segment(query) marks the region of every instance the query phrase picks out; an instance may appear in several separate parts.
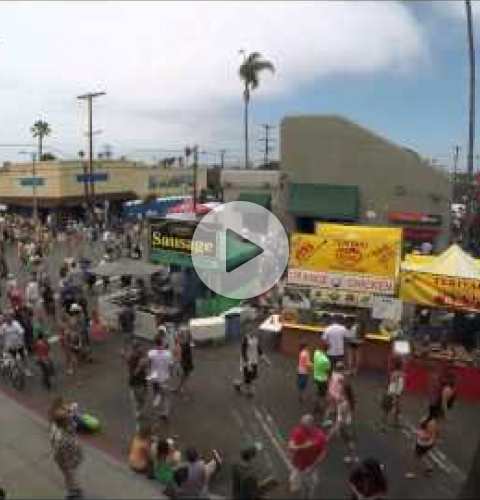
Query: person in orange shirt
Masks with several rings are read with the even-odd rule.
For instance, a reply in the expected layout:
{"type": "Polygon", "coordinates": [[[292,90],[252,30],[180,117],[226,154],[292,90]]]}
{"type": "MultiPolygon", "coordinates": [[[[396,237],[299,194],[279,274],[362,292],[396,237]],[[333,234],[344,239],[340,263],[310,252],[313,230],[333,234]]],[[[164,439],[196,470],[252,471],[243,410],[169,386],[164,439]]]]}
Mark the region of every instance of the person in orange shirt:
{"type": "Polygon", "coordinates": [[[141,428],[139,432],[134,435],[130,444],[128,462],[131,469],[138,473],[151,475],[153,466],[153,462],[151,453],[152,443],[150,428],[145,426],[141,428]]]}
{"type": "Polygon", "coordinates": [[[304,401],[305,390],[306,390],[308,383],[308,379],[312,366],[311,358],[310,353],[308,347],[306,343],[302,343],[300,347],[297,370],[297,386],[299,393],[299,399],[302,404],[304,401]]]}

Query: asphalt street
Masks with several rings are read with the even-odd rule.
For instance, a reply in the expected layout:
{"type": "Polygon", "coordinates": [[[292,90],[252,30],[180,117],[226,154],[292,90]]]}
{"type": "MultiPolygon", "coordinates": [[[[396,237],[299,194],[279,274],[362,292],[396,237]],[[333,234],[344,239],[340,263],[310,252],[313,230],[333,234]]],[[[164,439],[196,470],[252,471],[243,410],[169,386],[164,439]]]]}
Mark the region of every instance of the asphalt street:
{"type": "MultiPolygon", "coordinates": [[[[225,465],[210,489],[220,495],[228,495],[230,486],[229,465],[237,458],[239,449],[245,441],[259,441],[264,445],[257,465],[265,475],[272,474],[280,480],[280,485],[270,496],[280,498],[289,494],[286,488],[290,467],[286,449],[287,435],[302,414],[311,410],[313,403],[313,390],[309,400],[302,407],[297,398],[295,380],[295,360],[286,358],[275,351],[272,339],[266,337],[267,352],[272,365],[261,369],[257,393],[251,401],[233,391],[233,382],[239,375],[240,346],[236,343],[219,346],[197,346],[194,350],[195,369],[189,386],[191,397],[185,399],[175,394],[171,421],[167,424],[160,424],[166,437],[176,435],[181,446],[194,445],[204,453],[216,447],[225,457],[225,465]]],[[[480,435],[477,406],[459,401],[441,436],[441,441],[433,457],[436,467],[432,477],[409,481],[403,478],[412,452],[412,428],[426,409],[426,401],[414,396],[407,396],[404,406],[405,427],[383,433],[378,431],[379,403],[384,381],[381,377],[370,374],[361,374],[353,381],[358,404],[356,414],[356,428],[359,455],[363,458],[373,456],[384,462],[389,480],[391,498],[454,498],[465,478],[480,435]]],[[[111,338],[103,344],[94,346],[94,364],[81,366],[79,384],[75,379],[64,377],[61,369],[53,393],[60,393],[99,417],[103,424],[103,432],[88,439],[90,443],[119,460],[124,461],[134,426],[130,402],[128,395],[126,370],[120,356],[121,338],[111,338]]],[[[348,498],[348,491],[346,485],[349,469],[343,462],[344,450],[341,440],[335,439],[330,443],[328,456],[321,468],[321,480],[317,494],[319,498],[348,498]]],[[[48,394],[40,385],[39,377],[31,378],[24,393],[17,393],[0,382],[0,390],[44,418],[53,394],[48,394]]],[[[52,258],[51,271],[55,274],[59,263],[68,253],[65,247],[60,247],[52,258]]],[[[56,362],[61,366],[61,357],[54,346],[56,362]]],[[[102,252],[98,247],[94,250],[98,257],[102,252]]]]}

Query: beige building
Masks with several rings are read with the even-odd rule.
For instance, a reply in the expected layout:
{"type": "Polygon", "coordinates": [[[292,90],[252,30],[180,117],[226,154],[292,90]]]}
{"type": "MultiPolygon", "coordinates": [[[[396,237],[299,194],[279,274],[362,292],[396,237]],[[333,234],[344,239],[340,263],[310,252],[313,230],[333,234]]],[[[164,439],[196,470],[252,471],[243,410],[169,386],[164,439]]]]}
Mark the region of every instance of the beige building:
{"type": "MultiPolygon", "coordinates": [[[[84,201],[84,187],[85,183],[84,168],[80,161],[45,161],[35,163],[36,176],[33,180],[33,163],[17,163],[0,167],[0,203],[13,207],[31,207],[34,192],[33,183],[36,182],[36,194],[39,207],[45,209],[59,207],[80,207],[84,201]]],[[[140,163],[128,161],[107,160],[101,161],[96,160],[94,172],[95,196],[97,201],[109,200],[110,202],[185,194],[193,194],[193,169],[187,169],[155,167],[140,163]]],[[[206,168],[199,168],[197,178],[198,193],[207,187],[206,168]]]]}
{"type": "Polygon", "coordinates": [[[378,135],[346,119],[335,116],[294,116],[285,118],[281,125],[281,170],[286,176],[286,223],[289,228],[304,231],[312,231],[316,220],[337,221],[401,226],[405,227],[406,239],[416,243],[430,241],[440,248],[446,247],[449,240],[451,183],[447,173],[431,166],[415,152],[397,145],[378,135]]]}
{"type": "Polygon", "coordinates": [[[283,202],[281,188],[283,175],[280,171],[234,169],[236,170],[221,170],[220,181],[223,191],[223,198],[225,202],[236,201],[254,201],[263,205],[271,209],[276,213],[282,210],[283,202]]]}

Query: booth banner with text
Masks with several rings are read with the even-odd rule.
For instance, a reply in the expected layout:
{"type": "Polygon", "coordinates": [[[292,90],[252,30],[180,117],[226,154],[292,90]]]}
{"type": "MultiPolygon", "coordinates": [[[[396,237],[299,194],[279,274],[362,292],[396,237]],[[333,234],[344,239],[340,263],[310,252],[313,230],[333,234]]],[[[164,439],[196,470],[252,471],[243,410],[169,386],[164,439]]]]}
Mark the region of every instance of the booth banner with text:
{"type": "Polygon", "coordinates": [[[181,221],[169,219],[158,220],[151,224],[150,231],[150,261],[162,264],[174,264],[187,267],[192,267],[191,256],[195,254],[200,257],[207,268],[215,267],[216,245],[216,239],[217,235],[216,228],[212,227],[202,232],[203,240],[198,239],[192,240],[197,226],[197,221],[181,221]]]}
{"type": "Polygon", "coordinates": [[[401,248],[402,234],[401,229],[383,228],[374,228],[323,224],[318,226],[317,230],[321,230],[321,234],[293,234],[291,240],[290,267],[297,269],[302,269],[319,272],[356,274],[395,279],[398,276],[401,258],[401,248]]]}
{"type": "Polygon", "coordinates": [[[289,268],[288,273],[288,283],[319,288],[331,288],[349,291],[385,295],[393,295],[395,291],[395,279],[368,275],[356,275],[332,272],[312,271],[303,269],[289,268]]]}
{"type": "Polygon", "coordinates": [[[400,297],[403,301],[428,306],[440,308],[448,308],[460,310],[476,311],[480,311],[480,280],[464,278],[459,278],[439,276],[426,273],[407,272],[403,272],[401,278],[400,297]]]}

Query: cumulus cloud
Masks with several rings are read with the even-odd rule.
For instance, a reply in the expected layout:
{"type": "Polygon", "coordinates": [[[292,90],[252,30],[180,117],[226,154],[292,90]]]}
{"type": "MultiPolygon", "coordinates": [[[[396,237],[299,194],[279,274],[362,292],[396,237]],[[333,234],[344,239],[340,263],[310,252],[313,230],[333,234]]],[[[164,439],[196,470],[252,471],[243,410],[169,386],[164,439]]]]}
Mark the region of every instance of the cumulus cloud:
{"type": "Polygon", "coordinates": [[[47,116],[57,134],[51,139],[71,145],[79,143],[86,115],[74,96],[89,90],[107,90],[108,96],[98,100],[97,118],[107,140],[123,144],[145,143],[178,144],[193,141],[241,141],[241,90],[237,72],[240,61],[239,49],[259,51],[277,67],[275,75],[265,74],[254,98],[266,101],[296,94],[303,86],[327,76],[368,74],[381,71],[407,71],[426,56],[426,44],[421,28],[408,8],[400,2],[53,2],[3,3],[0,21],[0,98],[2,103],[1,140],[28,139],[28,126],[39,116],[47,116]]]}

